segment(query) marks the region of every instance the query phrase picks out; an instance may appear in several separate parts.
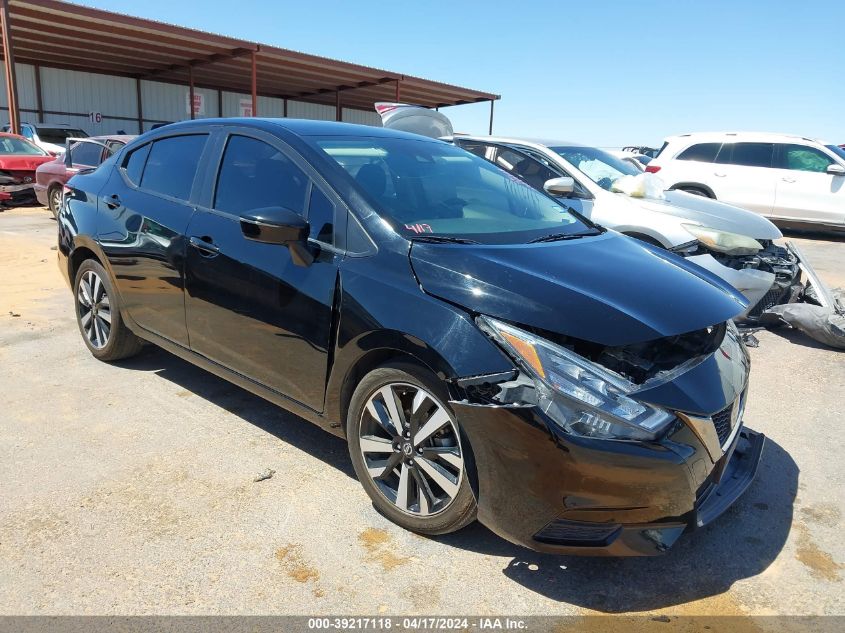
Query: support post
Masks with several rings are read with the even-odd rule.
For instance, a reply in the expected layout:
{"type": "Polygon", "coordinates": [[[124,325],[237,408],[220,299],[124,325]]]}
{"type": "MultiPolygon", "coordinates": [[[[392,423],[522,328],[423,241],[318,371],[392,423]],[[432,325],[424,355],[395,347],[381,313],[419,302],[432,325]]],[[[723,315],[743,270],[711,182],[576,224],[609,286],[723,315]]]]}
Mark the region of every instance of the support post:
{"type": "Polygon", "coordinates": [[[252,106],[252,116],[254,117],[258,116],[257,105],[258,100],[257,95],[257,52],[252,50],[251,57],[251,84],[252,106]]]}
{"type": "Polygon", "coordinates": [[[288,100],[287,98],[283,98],[283,115],[286,119],[288,116],[288,100]]]}
{"type": "Polygon", "coordinates": [[[341,94],[339,90],[335,90],[336,100],[336,121],[342,121],[342,113],[341,98],[341,94]]]}
{"type": "Polygon", "coordinates": [[[493,132],[494,107],[495,100],[491,99],[490,102],[490,106],[489,127],[488,134],[492,136],[493,132]]]}
{"type": "Polygon", "coordinates": [[[141,79],[136,77],[136,95],[137,109],[138,129],[138,133],[141,134],[144,132],[143,125],[143,107],[142,94],[141,79]]]}
{"type": "Polygon", "coordinates": [[[195,99],[194,85],[193,66],[188,66],[189,78],[189,104],[190,118],[192,121],[195,117],[194,112],[194,97],[195,99]]]}
{"type": "Polygon", "coordinates": [[[0,0],[0,28],[2,28],[2,38],[8,105],[10,131],[15,134],[20,134],[19,108],[14,55],[12,43],[9,15],[9,0],[0,0]]]}
{"type": "Polygon", "coordinates": [[[397,79],[396,81],[395,90],[395,102],[400,104],[401,100],[401,79],[397,79]]]}
{"type": "Polygon", "coordinates": [[[44,122],[44,114],[41,79],[40,65],[36,64],[34,68],[35,93],[36,99],[37,118],[38,122],[44,122]]]}

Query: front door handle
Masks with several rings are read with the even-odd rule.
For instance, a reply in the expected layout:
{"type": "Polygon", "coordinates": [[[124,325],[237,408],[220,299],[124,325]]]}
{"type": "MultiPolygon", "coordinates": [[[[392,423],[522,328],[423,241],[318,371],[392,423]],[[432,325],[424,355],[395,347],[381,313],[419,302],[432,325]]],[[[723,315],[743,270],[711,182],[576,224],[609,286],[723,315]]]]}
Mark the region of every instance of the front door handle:
{"type": "Polygon", "coordinates": [[[213,240],[207,236],[200,237],[192,236],[189,240],[190,245],[200,251],[201,255],[208,257],[215,257],[219,252],[219,247],[213,243],[213,240]]]}
{"type": "Polygon", "coordinates": [[[726,175],[725,173],[719,172],[714,172],[714,176],[719,177],[725,177],[726,175]]]}
{"type": "Polygon", "coordinates": [[[796,181],[795,179],[787,178],[785,177],[781,179],[783,182],[790,183],[795,183],[796,181]]]}
{"type": "Polygon", "coordinates": [[[122,204],[121,200],[117,194],[112,194],[105,199],[105,203],[108,208],[113,210],[119,208],[122,204]]]}

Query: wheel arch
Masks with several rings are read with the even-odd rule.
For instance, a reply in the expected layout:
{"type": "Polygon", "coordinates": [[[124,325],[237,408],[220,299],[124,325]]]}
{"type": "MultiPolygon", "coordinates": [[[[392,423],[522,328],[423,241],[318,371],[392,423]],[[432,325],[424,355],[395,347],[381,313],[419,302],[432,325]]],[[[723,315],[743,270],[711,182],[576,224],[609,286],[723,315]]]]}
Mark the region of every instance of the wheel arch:
{"type": "Polygon", "coordinates": [[[442,356],[423,342],[408,335],[398,332],[382,330],[370,332],[344,345],[347,352],[338,354],[329,378],[324,416],[339,423],[339,429],[342,435],[346,436],[346,420],[350,403],[355,389],[363,377],[373,370],[390,362],[400,361],[412,363],[434,374],[446,383],[450,398],[453,394],[451,380],[455,375],[453,370],[442,356]],[[358,353],[351,355],[348,350],[355,349],[358,353]]]}
{"type": "Polygon", "coordinates": [[[673,184],[669,189],[672,190],[682,190],[688,188],[701,190],[704,193],[711,199],[716,199],[715,193],[711,187],[699,182],[684,181],[673,184]]]}

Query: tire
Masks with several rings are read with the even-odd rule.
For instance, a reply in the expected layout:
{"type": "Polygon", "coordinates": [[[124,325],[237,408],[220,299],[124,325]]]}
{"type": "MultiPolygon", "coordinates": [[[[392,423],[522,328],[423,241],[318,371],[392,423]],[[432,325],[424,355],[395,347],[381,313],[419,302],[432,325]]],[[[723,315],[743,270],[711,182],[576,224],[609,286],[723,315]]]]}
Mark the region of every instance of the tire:
{"type": "Polygon", "coordinates": [[[477,506],[466,471],[468,460],[469,448],[461,434],[454,414],[448,406],[448,395],[444,384],[431,372],[411,363],[397,361],[371,371],[360,381],[351,399],[346,426],[350,455],[356,475],[378,511],[396,524],[408,530],[425,535],[438,535],[456,531],[475,521],[477,506]],[[397,415],[408,425],[401,436],[392,422],[397,415]],[[386,397],[393,394],[395,408],[392,415],[386,397]]]}
{"type": "Polygon", "coordinates": [[[61,204],[62,196],[62,187],[53,185],[48,191],[48,207],[54,218],[57,219],[57,218],[61,204]]]}
{"type": "Polygon", "coordinates": [[[93,356],[100,360],[108,362],[135,356],[142,349],[142,341],[127,328],[122,319],[118,298],[108,274],[99,262],[93,259],[87,259],[80,265],[74,280],[74,293],[77,323],[84,342],[93,356]]]}
{"type": "Polygon", "coordinates": [[[678,187],[678,189],[687,193],[698,196],[712,199],[714,197],[704,190],[694,187],[678,187]]]}

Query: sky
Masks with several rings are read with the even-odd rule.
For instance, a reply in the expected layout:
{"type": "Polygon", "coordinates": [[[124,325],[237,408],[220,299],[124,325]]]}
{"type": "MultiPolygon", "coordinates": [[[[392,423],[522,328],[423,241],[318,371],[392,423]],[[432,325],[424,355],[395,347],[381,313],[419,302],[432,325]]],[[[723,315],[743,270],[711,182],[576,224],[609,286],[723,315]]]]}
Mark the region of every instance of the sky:
{"type": "MultiPolygon", "coordinates": [[[[392,1],[290,0],[83,0],[83,4],[500,94],[494,114],[494,134],[571,140],[603,147],[661,144],[664,137],[679,133],[720,130],[785,132],[845,144],[845,0],[709,0],[569,1],[523,0],[519,2],[464,0],[392,1]]],[[[444,108],[456,131],[487,134],[489,103],[444,108]]]]}

